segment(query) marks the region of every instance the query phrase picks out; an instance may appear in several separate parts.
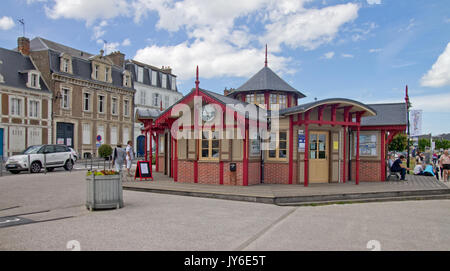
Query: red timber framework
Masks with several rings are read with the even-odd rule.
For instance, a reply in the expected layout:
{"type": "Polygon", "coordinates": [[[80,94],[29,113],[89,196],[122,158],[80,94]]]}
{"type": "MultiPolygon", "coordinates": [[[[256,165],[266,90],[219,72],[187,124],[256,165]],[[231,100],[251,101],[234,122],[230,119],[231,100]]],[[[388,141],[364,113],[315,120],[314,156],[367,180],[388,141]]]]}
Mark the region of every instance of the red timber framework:
{"type": "MultiPolygon", "coordinates": [[[[245,113],[227,110],[227,106],[226,101],[221,101],[219,95],[199,88],[199,70],[197,66],[195,85],[195,89],[176,104],[192,105],[196,106],[194,98],[200,98],[203,105],[210,104],[214,104],[220,107],[223,113],[221,123],[217,128],[215,124],[202,126],[199,117],[199,108],[194,108],[194,125],[188,126],[178,126],[176,121],[180,116],[172,111],[175,105],[163,112],[156,118],[138,118],[144,125],[143,133],[147,141],[147,137],[152,136],[156,143],[156,172],[160,171],[160,160],[158,159],[159,147],[159,136],[170,134],[170,148],[164,152],[170,152],[169,158],[171,161],[170,171],[167,171],[168,175],[173,178],[176,183],[179,179],[179,164],[178,149],[179,141],[176,134],[184,130],[190,130],[197,133],[203,129],[213,129],[216,131],[223,131],[223,136],[228,128],[238,129],[243,139],[237,139],[242,141],[243,148],[242,150],[243,158],[241,162],[238,162],[238,176],[244,186],[249,186],[249,131],[250,127],[258,127],[261,125],[267,125],[266,121],[259,121],[248,117],[245,113]],[[225,123],[225,116],[231,116],[234,121],[233,125],[225,123]]],[[[195,157],[192,162],[192,177],[194,183],[199,183],[201,179],[201,174],[200,170],[205,171],[199,166],[201,146],[198,139],[195,139],[196,150],[195,157]]],[[[218,184],[222,185],[225,184],[225,176],[230,173],[225,167],[225,163],[221,158],[215,163],[209,163],[218,169],[219,173],[218,184]]],[[[146,145],[145,159],[149,158],[146,145]]],[[[150,161],[152,157],[151,151],[149,155],[150,161]]],[[[202,166],[208,164],[202,162],[202,166]]],[[[214,167],[213,171],[217,170],[214,167]]]]}
{"type": "MultiPolygon", "coordinates": [[[[361,129],[361,118],[364,116],[374,116],[376,113],[368,107],[355,101],[344,99],[326,99],[328,100],[319,101],[295,108],[288,112],[289,118],[289,126],[290,142],[294,142],[293,135],[294,128],[303,129],[305,137],[305,145],[303,163],[304,163],[303,174],[303,183],[305,187],[309,186],[310,152],[309,148],[310,144],[310,134],[312,129],[319,127],[326,130],[326,127],[330,127],[340,126],[343,131],[343,141],[342,154],[343,158],[338,166],[342,168],[342,178],[344,183],[346,179],[347,165],[345,161],[349,156],[347,142],[347,134],[349,129],[356,131],[358,141],[359,137],[359,133],[361,129]],[[327,109],[330,112],[328,120],[324,117],[324,113],[327,109]],[[311,115],[316,112],[316,117],[312,120],[311,115]],[[338,121],[337,114],[344,115],[338,121]],[[293,118],[296,117],[296,122],[293,118]]],[[[289,144],[289,184],[294,184],[294,163],[293,158],[294,144],[289,144]]],[[[357,141],[356,148],[356,176],[355,181],[357,185],[360,182],[359,169],[359,145],[357,141]]]]}

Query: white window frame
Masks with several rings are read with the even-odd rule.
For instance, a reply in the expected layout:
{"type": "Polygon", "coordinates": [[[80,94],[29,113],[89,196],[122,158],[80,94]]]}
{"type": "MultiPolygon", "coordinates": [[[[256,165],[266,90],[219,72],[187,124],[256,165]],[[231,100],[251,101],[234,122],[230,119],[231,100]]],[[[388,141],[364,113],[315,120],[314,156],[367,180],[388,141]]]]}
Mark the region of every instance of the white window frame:
{"type": "Polygon", "coordinates": [[[105,67],[105,81],[108,82],[109,82],[110,77],[110,73],[111,69],[109,67],[105,67]]]}
{"type": "Polygon", "coordinates": [[[15,96],[9,96],[9,115],[13,117],[23,117],[24,115],[24,99],[23,97],[15,96]],[[16,100],[18,100],[18,104],[19,112],[16,112],[15,108],[13,106],[13,99],[16,100]]]}
{"type": "Polygon", "coordinates": [[[142,105],[146,105],[146,93],[145,91],[141,89],[142,90],[139,90],[140,95],[138,96],[140,96],[139,99],[140,97],[139,103],[142,105]]]}
{"type": "Polygon", "coordinates": [[[40,118],[41,101],[39,99],[35,99],[29,98],[28,101],[28,117],[33,119],[37,119],[40,118]],[[32,111],[32,103],[36,103],[37,104],[35,110],[36,108],[36,115],[31,115],[32,111]]]}
{"type": "Polygon", "coordinates": [[[94,64],[94,79],[98,79],[99,75],[99,73],[100,65],[96,64],[94,64]]]}
{"type": "Polygon", "coordinates": [[[167,74],[163,73],[162,75],[162,79],[160,80],[162,80],[161,85],[162,88],[167,89],[167,74]]]}
{"type": "Polygon", "coordinates": [[[36,89],[40,89],[40,73],[35,71],[29,71],[28,74],[28,78],[27,87],[36,89]],[[34,83],[33,81],[33,77],[34,78],[36,79],[34,83]]]}
{"type": "Polygon", "coordinates": [[[159,98],[160,94],[158,93],[153,93],[152,96],[152,106],[156,106],[155,107],[159,106],[159,102],[160,100],[159,98]]]}
{"type": "Polygon", "coordinates": [[[82,96],[83,102],[83,112],[91,112],[92,110],[92,94],[90,92],[86,91],[83,92],[83,98],[82,96]],[[86,99],[85,95],[87,94],[89,95],[88,104],[88,108],[86,111],[86,99]]]}
{"type": "Polygon", "coordinates": [[[97,105],[97,112],[100,114],[105,114],[106,112],[106,97],[108,97],[104,94],[98,94],[97,97],[98,102],[97,105]],[[101,103],[100,97],[103,97],[103,105],[102,103],[103,107],[103,111],[100,111],[100,101],[101,103]]]}
{"type": "Polygon", "coordinates": [[[171,76],[172,80],[171,85],[171,89],[175,91],[176,89],[176,77],[175,76],[171,76]]]}
{"type": "Polygon", "coordinates": [[[90,123],[83,123],[82,126],[82,144],[86,145],[90,145],[91,143],[92,132],[91,125],[90,123]],[[88,129],[84,129],[87,127],[88,127],[88,129]]]}
{"type": "Polygon", "coordinates": [[[152,76],[151,79],[151,85],[153,86],[157,86],[157,72],[152,70],[151,73],[152,73],[151,76],[152,76]]]}
{"type": "Polygon", "coordinates": [[[119,100],[116,96],[112,96],[111,99],[111,114],[115,116],[116,116],[120,113],[118,112],[119,106],[119,100]],[[114,111],[115,108],[115,113],[114,111]],[[115,104],[114,102],[115,100],[115,104]]]}
{"type": "Polygon", "coordinates": [[[139,66],[137,68],[137,80],[139,83],[143,83],[144,73],[144,68],[139,66]]]}
{"type": "Polygon", "coordinates": [[[70,104],[71,100],[71,89],[66,87],[62,87],[61,90],[61,108],[64,109],[69,109],[71,108],[70,104]],[[67,100],[67,104],[68,105],[64,106],[65,102],[65,97],[67,100]],[[67,90],[67,94],[64,93],[64,90],[67,90]]]}
{"type": "Polygon", "coordinates": [[[127,98],[125,98],[123,102],[123,115],[127,117],[129,116],[130,108],[130,100],[127,98]]]}
{"type": "Polygon", "coordinates": [[[117,145],[118,141],[118,130],[117,126],[111,126],[110,131],[110,145],[117,145]],[[112,140],[115,139],[115,142],[112,140]],[[115,131],[115,133],[112,132],[115,131]],[[114,135],[115,137],[112,136],[114,135]]]}

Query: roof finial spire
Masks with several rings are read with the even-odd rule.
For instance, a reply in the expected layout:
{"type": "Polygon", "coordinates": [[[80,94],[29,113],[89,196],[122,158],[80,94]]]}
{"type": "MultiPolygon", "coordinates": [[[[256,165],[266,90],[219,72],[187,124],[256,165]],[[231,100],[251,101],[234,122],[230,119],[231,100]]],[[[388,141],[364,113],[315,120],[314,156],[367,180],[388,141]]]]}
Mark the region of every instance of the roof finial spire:
{"type": "Polygon", "coordinates": [[[195,80],[196,88],[197,93],[199,90],[199,82],[200,84],[199,77],[199,68],[197,64],[196,73],[196,82],[195,80]]]}
{"type": "Polygon", "coordinates": [[[265,67],[269,66],[268,65],[268,59],[267,54],[268,56],[267,49],[267,44],[266,44],[265,59],[265,67]]]}

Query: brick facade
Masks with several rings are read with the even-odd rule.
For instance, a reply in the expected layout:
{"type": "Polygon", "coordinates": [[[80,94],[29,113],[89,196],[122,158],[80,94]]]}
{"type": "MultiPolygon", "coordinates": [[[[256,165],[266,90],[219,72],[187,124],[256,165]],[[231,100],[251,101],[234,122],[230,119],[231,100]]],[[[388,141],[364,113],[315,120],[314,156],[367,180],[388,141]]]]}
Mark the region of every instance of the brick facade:
{"type": "MultiPolygon", "coordinates": [[[[373,182],[377,182],[381,181],[381,174],[380,161],[374,161],[360,160],[360,164],[359,177],[360,181],[373,182]]],[[[351,170],[352,174],[352,180],[356,180],[356,161],[352,160],[351,170]]]]}

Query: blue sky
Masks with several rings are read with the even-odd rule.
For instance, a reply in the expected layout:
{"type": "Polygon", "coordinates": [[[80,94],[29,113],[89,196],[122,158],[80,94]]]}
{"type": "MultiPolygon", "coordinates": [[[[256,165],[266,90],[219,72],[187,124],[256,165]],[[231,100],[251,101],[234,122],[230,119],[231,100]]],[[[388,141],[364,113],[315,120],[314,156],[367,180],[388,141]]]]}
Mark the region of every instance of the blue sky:
{"type": "Polygon", "coordinates": [[[22,28],[17,22],[18,17],[26,20],[26,37],[40,36],[94,54],[104,47],[103,39],[108,42],[107,51],[119,50],[131,58],[156,66],[171,66],[178,77],[178,88],[185,95],[194,85],[195,66],[199,64],[201,87],[221,93],[225,87],[238,87],[264,66],[264,47],[267,42],[269,50],[269,66],[295,88],[308,96],[299,102],[335,97],[351,98],[368,103],[404,101],[405,85],[409,86],[410,96],[414,109],[423,109],[423,132],[436,134],[450,132],[450,21],[450,6],[447,0],[297,0],[248,0],[244,1],[172,0],[18,0],[14,1],[4,0],[0,12],[0,47],[16,48],[17,37],[22,35],[22,28]]]}

